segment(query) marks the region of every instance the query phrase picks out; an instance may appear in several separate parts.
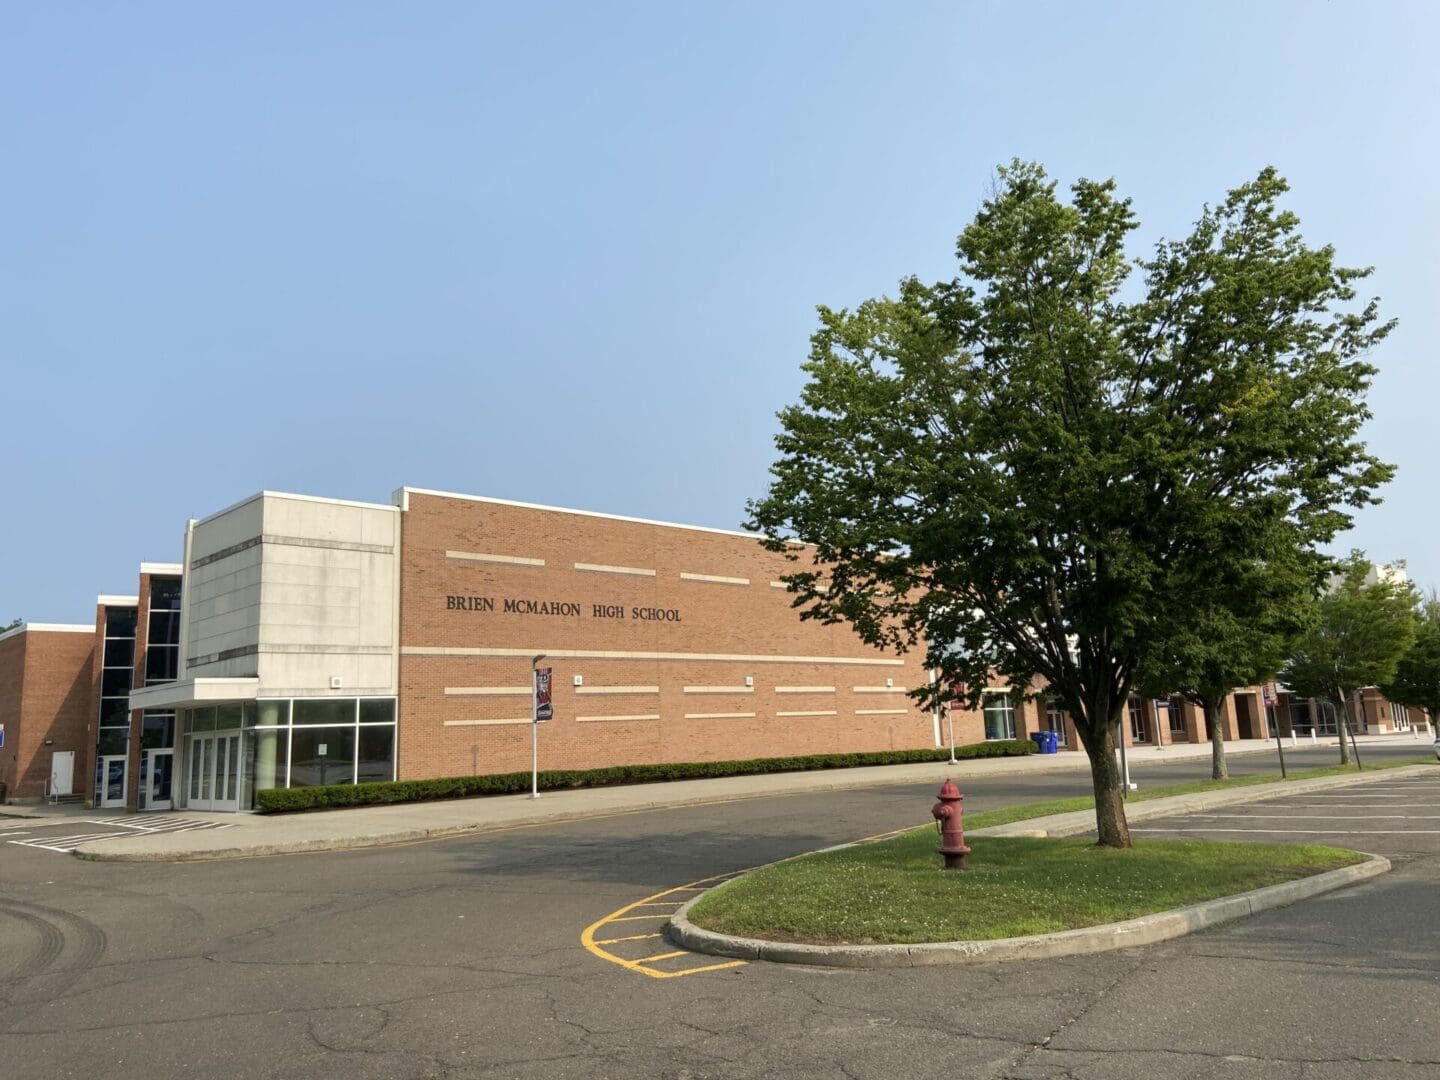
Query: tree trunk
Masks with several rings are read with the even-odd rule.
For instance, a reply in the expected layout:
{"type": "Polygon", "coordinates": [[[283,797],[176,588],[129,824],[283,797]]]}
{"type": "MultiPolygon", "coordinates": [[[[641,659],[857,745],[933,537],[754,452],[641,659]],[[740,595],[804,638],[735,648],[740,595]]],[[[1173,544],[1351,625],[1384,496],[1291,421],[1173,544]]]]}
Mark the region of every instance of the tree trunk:
{"type": "Polygon", "coordinates": [[[1212,751],[1212,779],[1217,780],[1228,779],[1228,767],[1225,751],[1223,723],[1223,697],[1216,699],[1207,699],[1203,707],[1209,733],[1212,751]]]}
{"type": "Polygon", "coordinates": [[[1340,748],[1340,765],[1349,766],[1353,760],[1347,739],[1348,729],[1348,707],[1346,703],[1346,691],[1342,688],[1338,688],[1337,720],[1340,748]]]}
{"type": "Polygon", "coordinates": [[[1095,798],[1098,846],[1128,849],[1132,844],[1124,807],[1122,782],[1115,754],[1115,739],[1117,723],[1102,719],[1095,730],[1089,731],[1089,738],[1082,739],[1090,762],[1095,798]]]}

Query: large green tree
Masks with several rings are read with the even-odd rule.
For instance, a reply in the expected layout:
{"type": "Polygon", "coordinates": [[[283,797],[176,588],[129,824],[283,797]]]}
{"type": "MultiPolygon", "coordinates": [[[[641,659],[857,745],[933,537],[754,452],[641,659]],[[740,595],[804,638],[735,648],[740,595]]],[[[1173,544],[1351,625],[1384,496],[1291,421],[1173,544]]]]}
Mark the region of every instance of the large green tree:
{"type": "Polygon", "coordinates": [[[9,631],[18,627],[22,624],[23,620],[16,618],[9,623],[0,627],[0,633],[9,631]]]}
{"type": "Polygon", "coordinates": [[[1178,694],[1202,709],[1212,748],[1212,778],[1223,779],[1229,775],[1225,752],[1223,713],[1225,698],[1236,687],[1251,686],[1273,679],[1286,660],[1291,644],[1305,626],[1311,597],[1331,562],[1316,552],[1283,549],[1262,560],[1237,560],[1189,583],[1184,606],[1142,643],[1138,682],[1146,697],[1178,694]]]}
{"type": "Polygon", "coordinates": [[[1340,565],[1340,571],[1315,600],[1310,629],[1296,643],[1280,677],[1298,697],[1328,699],[1336,705],[1340,718],[1340,763],[1351,763],[1351,747],[1345,735],[1353,731],[1349,705],[1353,693],[1360,689],[1392,682],[1400,661],[1416,638],[1418,594],[1406,578],[1387,567],[1374,567],[1360,552],[1354,552],[1340,565]]]}
{"type": "Polygon", "coordinates": [[[1422,607],[1417,625],[1415,640],[1399,661],[1393,680],[1381,687],[1387,699],[1403,705],[1427,710],[1433,731],[1440,713],[1440,598],[1432,593],[1422,607]]]}
{"type": "Polygon", "coordinates": [[[751,504],[752,521],[772,548],[809,561],[787,577],[803,617],[850,624],[864,641],[896,651],[922,647],[938,681],[915,693],[923,705],[936,703],[962,684],[972,708],[997,675],[1024,689],[1041,678],[1070,714],[1090,760],[1100,844],[1130,845],[1114,751],[1123,707],[1135,683],[1145,642],[1165,620],[1186,617],[1186,584],[1213,568],[1266,557],[1279,544],[1305,552],[1330,539],[1390,473],[1356,437],[1373,368],[1360,357],[1389,331],[1373,303],[1356,306],[1354,283],[1367,272],[1337,266],[1332,249],[1307,246],[1294,216],[1277,205],[1287,185],[1269,168],[1203,212],[1190,233],[1133,265],[1124,248],[1137,217],[1111,181],[1077,181],[1064,200],[1039,165],[1016,163],[999,171],[995,189],[957,241],[960,274],[937,284],[903,280],[897,296],[869,300],[852,311],[821,308],[800,403],[783,410],[769,493],[751,504]]]}

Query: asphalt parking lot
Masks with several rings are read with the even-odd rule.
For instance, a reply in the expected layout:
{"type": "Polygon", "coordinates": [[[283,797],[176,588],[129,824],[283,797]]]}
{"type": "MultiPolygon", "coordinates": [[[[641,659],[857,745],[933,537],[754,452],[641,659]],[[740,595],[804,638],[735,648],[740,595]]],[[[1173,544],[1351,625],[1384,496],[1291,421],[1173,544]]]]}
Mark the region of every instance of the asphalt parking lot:
{"type": "MultiPolygon", "coordinates": [[[[582,932],[602,917],[656,894],[797,852],[927,820],[932,788],[895,787],[649,812],[386,849],[187,864],[88,863],[42,848],[0,842],[0,1074],[8,1080],[60,1077],[822,1077],[1149,1078],[1166,1077],[1432,1078],[1440,1064],[1440,848],[1424,815],[1440,813],[1440,768],[1434,779],[1388,792],[1383,776],[1358,799],[1323,801],[1326,831],[1406,807],[1396,827],[1333,840],[1392,856],[1396,870],[1374,882],[1163,945],[1043,963],[862,973],[750,964],[662,979],[600,958],[581,945],[582,932]]],[[[1087,777],[1074,775],[978,780],[967,787],[967,809],[1083,791],[1087,777]]],[[[1168,832],[1247,827],[1308,831],[1307,808],[1280,801],[1226,811],[1295,814],[1296,820],[1196,818],[1145,823],[1168,832]]],[[[658,933],[657,904],[602,938],[658,933]]],[[[1205,767],[1200,761],[1137,773],[1141,784],[1184,779],[1205,767]]],[[[1327,763],[1333,751],[1299,751],[1296,768],[1327,763]]],[[[691,955],[653,962],[656,971],[702,964],[691,955]]],[[[1274,768],[1255,756],[1235,759],[1236,770],[1274,768]]],[[[643,937],[636,949],[670,950],[643,937]]]]}

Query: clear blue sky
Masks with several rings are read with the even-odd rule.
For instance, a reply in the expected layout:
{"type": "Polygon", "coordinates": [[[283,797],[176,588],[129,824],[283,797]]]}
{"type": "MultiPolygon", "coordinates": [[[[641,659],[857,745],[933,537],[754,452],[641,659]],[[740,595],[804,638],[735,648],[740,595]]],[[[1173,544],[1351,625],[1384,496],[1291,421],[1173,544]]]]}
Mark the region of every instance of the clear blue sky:
{"type": "Polygon", "coordinates": [[[902,274],[951,275],[954,236],[974,213],[995,164],[1017,156],[1041,160],[1056,177],[1115,176],[1146,222],[1140,242],[1184,232],[1203,204],[1272,162],[1290,179],[1307,240],[1335,243],[1344,262],[1377,266],[1373,287],[1402,326],[1379,352],[1370,441],[1400,475],[1346,540],[1382,559],[1406,558],[1422,584],[1440,583],[1439,520],[1432,487],[1440,285],[1438,6],[1430,2],[685,4],[251,3],[6,4],[0,22],[0,356],[6,443],[0,620],[88,621],[96,592],[132,589],[140,560],[178,560],[184,523],[263,488],[380,501],[402,483],[733,528],[766,482],[776,410],[795,399],[816,304],[847,305],[892,289],[902,274]]]}

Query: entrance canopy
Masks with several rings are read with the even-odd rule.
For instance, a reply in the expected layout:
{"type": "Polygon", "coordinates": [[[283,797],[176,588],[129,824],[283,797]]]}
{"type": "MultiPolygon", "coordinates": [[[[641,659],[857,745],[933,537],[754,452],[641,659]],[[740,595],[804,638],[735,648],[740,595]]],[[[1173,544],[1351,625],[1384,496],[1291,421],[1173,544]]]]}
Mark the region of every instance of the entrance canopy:
{"type": "Polygon", "coordinates": [[[129,696],[129,709],[164,709],[187,708],[226,702],[254,701],[258,696],[259,682],[258,677],[236,677],[232,678],[198,678],[132,690],[129,696]]]}

